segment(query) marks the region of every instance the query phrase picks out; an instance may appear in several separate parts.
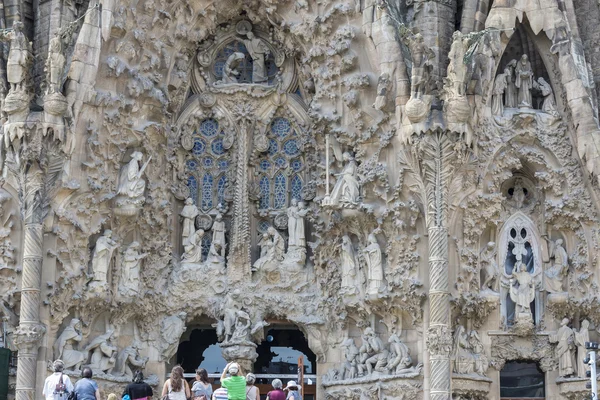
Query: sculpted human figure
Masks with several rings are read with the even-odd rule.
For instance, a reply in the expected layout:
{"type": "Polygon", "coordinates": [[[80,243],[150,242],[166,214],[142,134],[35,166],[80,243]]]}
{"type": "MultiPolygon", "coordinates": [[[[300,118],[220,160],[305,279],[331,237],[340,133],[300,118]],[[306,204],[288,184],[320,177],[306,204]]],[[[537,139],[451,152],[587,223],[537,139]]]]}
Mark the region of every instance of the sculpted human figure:
{"type": "Polygon", "coordinates": [[[63,75],[66,63],[66,59],[63,53],[62,42],[59,36],[54,36],[49,43],[48,55],[45,66],[46,70],[46,77],[48,85],[47,93],[52,93],[61,92],[63,75]]]}
{"type": "Polygon", "coordinates": [[[373,373],[373,371],[381,372],[385,372],[385,369],[387,362],[389,352],[385,347],[381,339],[377,336],[372,328],[366,327],[363,336],[363,344],[359,351],[361,360],[366,368],[369,375],[373,373]]]}
{"type": "Polygon", "coordinates": [[[542,111],[549,114],[557,116],[558,114],[555,101],[553,90],[551,86],[543,77],[539,77],[537,81],[533,81],[533,87],[539,90],[542,94],[543,98],[542,111]]]}
{"type": "Polygon", "coordinates": [[[410,350],[400,339],[396,333],[392,333],[388,340],[390,348],[389,357],[386,368],[393,374],[398,375],[414,371],[414,368],[411,368],[412,364],[412,359],[410,354],[410,350]]]}
{"type": "Polygon", "coordinates": [[[92,265],[93,279],[90,286],[91,288],[106,289],[107,283],[107,275],[114,250],[118,247],[118,243],[112,239],[112,230],[105,230],[103,235],[98,238],[92,256],[92,265]]]}
{"type": "Polygon", "coordinates": [[[149,357],[140,358],[139,353],[140,346],[136,339],[132,344],[121,351],[117,358],[116,364],[114,370],[110,373],[113,375],[120,376],[124,376],[129,378],[133,378],[134,369],[144,369],[149,357]]]}
{"type": "Polygon", "coordinates": [[[240,297],[240,293],[237,289],[227,295],[221,309],[221,312],[223,316],[224,340],[222,341],[226,342],[230,341],[233,335],[235,328],[237,320],[238,311],[242,310],[241,309],[239,295],[240,297]]]}
{"type": "Polygon", "coordinates": [[[474,372],[481,376],[485,376],[487,370],[489,365],[489,361],[484,351],[484,347],[482,342],[477,331],[473,330],[469,333],[468,341],[474,358],[474,372]]]}
{"type": "Polygon", "coordinates": [[[380,75],[378,80],[377,91],[377,96],[373,107],[378,110],[382,110],[386,105],[388,101],[388,93],[390,89],[391,83],[390,76],[387,72],[380,75]]]}
{"type": "Polygon", "coordinates": [[[495,246],[495,242],[488,242],[485,248],[481,251],[480,256],[480,267],[483,273],[484,277],[483,282],[480,289],[484,290],[489,289],[493,291],[498,291],[499,275],[499,271],[498,266],[496,262],[496,257],[497,251],[495,246]]]}
{"type": "Polygon", "coordinates": [[[211,246],[218,244],[220,245],[220,256],[225,257],[226,242],[225,235],[226,229],[222,214],[219,211],[215,217],[215,220],[212,227],[213,232],[211,246]]]}
{"type": "Polygon", "coordinates": [[[179,216],[183,217],[182,236],[182,243],[184,246],[188,243],[189,237],[196,231],[195,224],[195,220],[199,213],[199,211],[192,198],[186,198],[185,204],[179,216]]]}
{"type": "Polygon", "coordinates": [[[89,367],[97,374],[101,372],[106,373],[114,367],[116,361],[117,347],[112,344],[112,340],[114,337],[114,330],[109,329],[106,333],[97,337],[87,346],[85,350],[91,357],[89,367]]]}
{"type": "Polygon", "coordinates": [[[533,84],[533,74],[530,62],[528,60],[528,56],[524,54],[516,65],[515,70],[516,77],[515,78],[515,85],[518,89],[518,107],[523,108],[532,108],[532,98],[531,91],[533,84]]]}
{"type": "Polygon", "coordinates": [[[217,242],[218,243],[211,243],[209,251],[206,262],[210,266],[214,266],[218,267],[217,272],[224,273],[225,262],[225,258],[221,255],[222,251],[221,243],[217,242]]]}
{"type": "Polygon", "coordinates": [[[26,85],[26,81],[29,75],[29,69],[33,61],[33,54],[31,44],[23,32],[23,22],[16,20],[13,23],[13,27],[12,31],[6,31],[0,34],[0,41],[10,41],[10,45],[7,62],[6,63],[7,79],[10,85],[10,91],[24,90],[26,85]]]}
{"type": "Polygon", "coordinates": [[[265,42],[262,39],[255,37],[254,33],[250,31],[246,33],[247,39],[243,40],[247,50],[253,61],[252,83],[266,83],[268,80],[265,60],[269,53],[269,49],[265,42]]]}
{"type": "Polygon", "coordinates": [[[141,177],[150,159],[141,168],[140,166],[143,156],[141,152],[136,151],[131,156],[131,160],[127,165],[123,166],[120,173],[117,191],[119,195],[125,196],[131,200],[142,198],[145,191],[146,181],[141,177]]]}
{"type": "Polygon", "coordinates": [[[332,191],[330,198],[330,205],[337,205],[341,203],[357,204],[360,196],[359,185],[357,177],[357,172],[358,168],[355,158],[349,153],[347,152],[343,154],[343,160],[347,163],[342,172],[334,175],[338,177],[338,179],[332,191]]]}
{"type": "Polygon", "coordinates": [[[342,238],[341,251],[342,267],[341,276],[342,274],[341,286],[341,292],[346,293],[353,294],[357,292],[357,268],[354,249],[353,245],[349,236],[345,235],[342,238]]]}
{"type": "Polygon", "coordinates": [[[80,370],[83,362],[86,360],[87,353],[75,349],[82,340],[83,336],[81,331],[82,325],[80,320],[74,317],[60,335],[54,344],[54,349],[55,359],[61,359],[64,363],[64,369],[72,369],[76,371],[80,370]]]}
{"type": "Polygon", "coordinates": [[[121,295],[128,297],[133,297],[139,295],[141,260],[149,255],[146,253],[139,254],[140,243],[133,241],[124,252],[121,270],[121,280],[119,284],[119,291],[121,295]]]}
{"type": "Polygon", "coordinates": [[[0,265],[0,269],[9,267],[13,264],[15,260],[14,253],[15,248],[12,244],[12,241],[7,237],[0,245],[0,259],[1,263],[0,265]]]}
{"type": "Polygon", "coordinates": [[[184,245],[184,253],[182,256],[182,263],[201,263],[202,259],[202,240],[205,232],[200,229],[200,230],[193,232],[191,236],[188,239],[187,244],[184,245]]]}
{"type": "Polygon", "coordinates": [[[548,293],[559,293],[563,292],[563,282],[567,276],[568,268],[568,258],[567,253],[563,246],[563,240],[559,239],[554,242],[554,244],[546,238],[551,244],[550,259],[554,258],[554,263],[545,272],[545,288],[548,293]]]}
{"type": "Polygon", "coordinates": [[[458,325],[454,337],[454,353],[453,351],[454,363],[453,372],[460,374],[473,374],[475,366],[474,359],[465,329],[462,325],[458,325]]]}
{"type": "Polygon", "coordinates": [[[435,58],[435,54],[424,42],[423,36],[419,33],[405,35],[402,39],[409,49],[412,60],[411,85],[411,98],[416,99],[422,98],[426,88],[429,78],[429,69],[431,69],[431,61],[435,58]]]}
{"type": "Polygon", "coordinates": [[[291,204],[287,211],[288,219],[288,228],[289,240],[288,245],[291,246],[306,247],[304,216],[305,217],[307,215],[309,210],[303,207],[303,203],[294,198],[291,200],[291,204]]]}
{"type": "Polygon", "coordinates": [[[517,98],[518,94],[516,85],[515,84],[515,68],[518,60],[511,60],[507,65],[504,71],[506,82],[505,99],[504,106],[508,108],[517,108],[517,98]]]}
{"type": "Polygon", "coordinates": [[[575,343],[577,347],[577,361],[575,365],[577,366],[578,375],[581,379],[586,377],[586,373],[591,367],[586,363],[584,363],[584,360],[587,356],[587,351],[585,347],[585,342],[590,342],[589,329],[590,324],[588,320],[583,320],[579,331],[574,331],[575,343]]]}
{"type": "Polygon", "coordinates": [[[345,361],[342,365],[340,373],[341,379],[353,379],[358,377],[358,365],[359,349],[355,344],[353,338],[349,338],[344,340],[340,346],[343,349],[345,361]]]}
{"type": "Polygon", "coordinates": [[[223,67],[222,82],[225,84],[233,83],[237,83],[238,81],[237,79],[240,74],[240,72],[236,69],[241,61],[241,60],[245,59],[245,54],[238,52],[233,52],[227,59],[223,67]]]}
{"type": "Polygon", "coordinates": [[[382,261],[382,254],[381,249],[374,234],[372,232],[368,237],[369,244],[363,251],[368,268],[368,284],[367,293],[370,295],[377,295],[384,286],[384,277],[382,261]]]}
{"type": "Polygon", "coordinates": [[[252,270],[256,271],[268,264],[271,264],[275,262],[279,262],[284,260],[285,252],[285,242],[283,238],[277,231],[274,227],[270,227],[266,230],[269,237],[268,241],[263,248],[261,246],[261,253],[265,248],[265,253],[264,257],[259,258],[254,264],[252,270]]]}
{"type": "Polygon", "coordinates": [[[561,326],[556,333],[549,336],[550,343],[556,343],[556,357],[559,362],[559,376],[566,377],[576,374],[575,359],[575,338],[573,330],[568,327],[569,319],[565,317],[561,322],[561,326]]]}
{"type": "Polygon", "coordinates": [[[178,314],[167,317],[161,322],[162,352],[163,357],[168,360],[176,353],[182,333],[186,330],[185,321],[187,314],[183,311],[178,314]]]}
{"type": "Polygon", "coordinates": [[[510,298],[516,305],[516,313],[521,314],[528,314],[532,319],[530,304],[535,298],[535,288],[532,275],[528,272],[525,264],[521,261],[517,261],[515,264],[512,275],[514,279],[511,278],[509,282],[510,286],[510,298]],[[514,286],[514,280],[516,280],[519,286],[518,287],[514,286]]]}
{"type": "Polygon", "coordinates": [[[492,103],[491,107],[493,115],[498,116],[502,116],[504,112],[503,99],[504,93],[507,87],[506,73],[501,73],[496,76],[494,83],[492,95],[492,103]]]}

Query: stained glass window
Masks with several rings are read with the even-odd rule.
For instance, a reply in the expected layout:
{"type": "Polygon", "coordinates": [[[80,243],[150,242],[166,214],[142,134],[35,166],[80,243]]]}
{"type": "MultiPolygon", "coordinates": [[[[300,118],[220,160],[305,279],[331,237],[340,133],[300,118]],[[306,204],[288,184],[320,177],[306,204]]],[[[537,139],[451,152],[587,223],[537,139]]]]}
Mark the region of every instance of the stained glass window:
{"type": "Polygon", "coordinates": [[[225,198],[224,200],[225,195],[225,191],[227,183],[227,177],[224,175],[219,178],[217,186],[217,200],[218,204],[224,205],[225,203],[225,198]]]}
{"type": "Polygon", "coordinates": [[[213,200],[212,196],[213,190],[213,177],[209,174],[205,174],[203,178],[202,187],[202,202],[201,207],[203,211],[208,211],[212,208],[213,200]]]}
{"type": "Polygon", "coordinates": [[[297,175],[294,175],[292,179],[290,184],[291,190],[290,189],[291,194],[291,198],[294,199],[301,200],[302,198],[302,182],[301,178],[297,175]]]}
{"type": "Polygon", "coordinates": [[[263,176],[260,181],[260,185],[259,183],[261,195],[260,204],[260,208],[268,208],[270,204],[270,183],[268,177],[264,176],[263,176]]]}
{"type": "Polygon", "coordinates": [[[205,233],[201,241],[201,247],[202,261],[206,260],[207,257],[209,253],[211,244],[211,235],[207,233],[205,233]]]}
{"type": "Polygon", "coordinates": [[[187,186],[189,187],[190,193],[190,197],[197,203],[198,185],[195,177],[193,176],[189,176],[188,179],[187,186]]]}

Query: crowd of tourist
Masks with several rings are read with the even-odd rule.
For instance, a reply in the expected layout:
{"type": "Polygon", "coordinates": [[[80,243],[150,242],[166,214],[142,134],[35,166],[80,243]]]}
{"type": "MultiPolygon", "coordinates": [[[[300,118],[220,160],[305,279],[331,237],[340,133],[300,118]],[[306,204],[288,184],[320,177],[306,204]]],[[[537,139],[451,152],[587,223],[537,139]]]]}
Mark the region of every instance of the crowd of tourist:
{"type": "MultiPolygon", "coordinates": [[[[253,373],[249,373],[244,376],[244,372],[239,364],[233,362],[226,365],[220,378],[220,387],[214,391],[206,370],[202,368],[197,369],[195,380],[191,386],[184,377],[184,369],[178,365],[172,368],[170,377],[164,383],[161,396],[162,400],[260,400],[260,389],[255,385],[256,377],[253,373]]],[[[102,400],[97,383],[92,379],[93,373],[92,369],[88,367],[83,368],[81,377],[74,386],[68,375],[64,374],[64,364],[61,360],[57,360],[53,363],[54,373],[47,377],[44,384],[43,394],[46,400],[102,400]]],[[[133,381],[126,386],[120,400],[151,400],[153,393],[151,386],[144,381],[144,377],[142,371],[135,371],[133,381]]],[[[290,380],[285,387],[280,379],[274,379],[271,384],[274,389],[267,393],[266,400],[302,400],[297,383],[290,380]]],[[[117,394],[108,394],[107,400],[118,400],[117,394]]]]}

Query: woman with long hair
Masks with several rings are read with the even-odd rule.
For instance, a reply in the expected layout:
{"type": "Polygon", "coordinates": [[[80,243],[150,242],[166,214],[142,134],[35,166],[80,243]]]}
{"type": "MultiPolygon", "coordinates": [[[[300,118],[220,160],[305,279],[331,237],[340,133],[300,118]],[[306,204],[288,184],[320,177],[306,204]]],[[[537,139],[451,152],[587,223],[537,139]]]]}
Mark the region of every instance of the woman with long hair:
{"type": "Polygon", "coordinates": [[[173,367],[170,378],[166,381],[163,387],[162,396],[163,398],[168,395],[168,400],[186,400],[191,397],[191,393],[190,388],[187,382],[184,378],[184,370],[179,364],[173,367]]]}
{"type": "Polygon", "coordinates": [[[191,389],[193,396],[193,400],[210,400],[213,392],[211,384],[208,379],[208,375],[207,371],[203,368],[199,368],[196,372],[196,380],[193,384],[191,389]]]}

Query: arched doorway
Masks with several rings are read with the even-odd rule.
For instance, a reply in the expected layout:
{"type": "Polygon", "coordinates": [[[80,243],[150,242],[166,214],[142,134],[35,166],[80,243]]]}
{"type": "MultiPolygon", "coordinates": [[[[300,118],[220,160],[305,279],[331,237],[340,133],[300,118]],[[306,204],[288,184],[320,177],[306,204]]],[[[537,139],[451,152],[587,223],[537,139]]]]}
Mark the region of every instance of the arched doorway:
{"type": "Polygon", "coordinates": [[[216,374],[220,375],[227,362],[222,356],[215,329],[198,327],[190,330],[189,339],[182,341],[179,345],[177,355],[177,363],[182,366],[186,374],[194,374],[198,368],[205,368],[209,374],[216,374]]]}
{"type": "Polygon", "coordinates": [[[545,379],[543,371],[541,371],[537,363],[532,361],[511,361],[506,363],[500,374],[500,395],[502,400],[525,399],[545,399],[545,379]]]}

